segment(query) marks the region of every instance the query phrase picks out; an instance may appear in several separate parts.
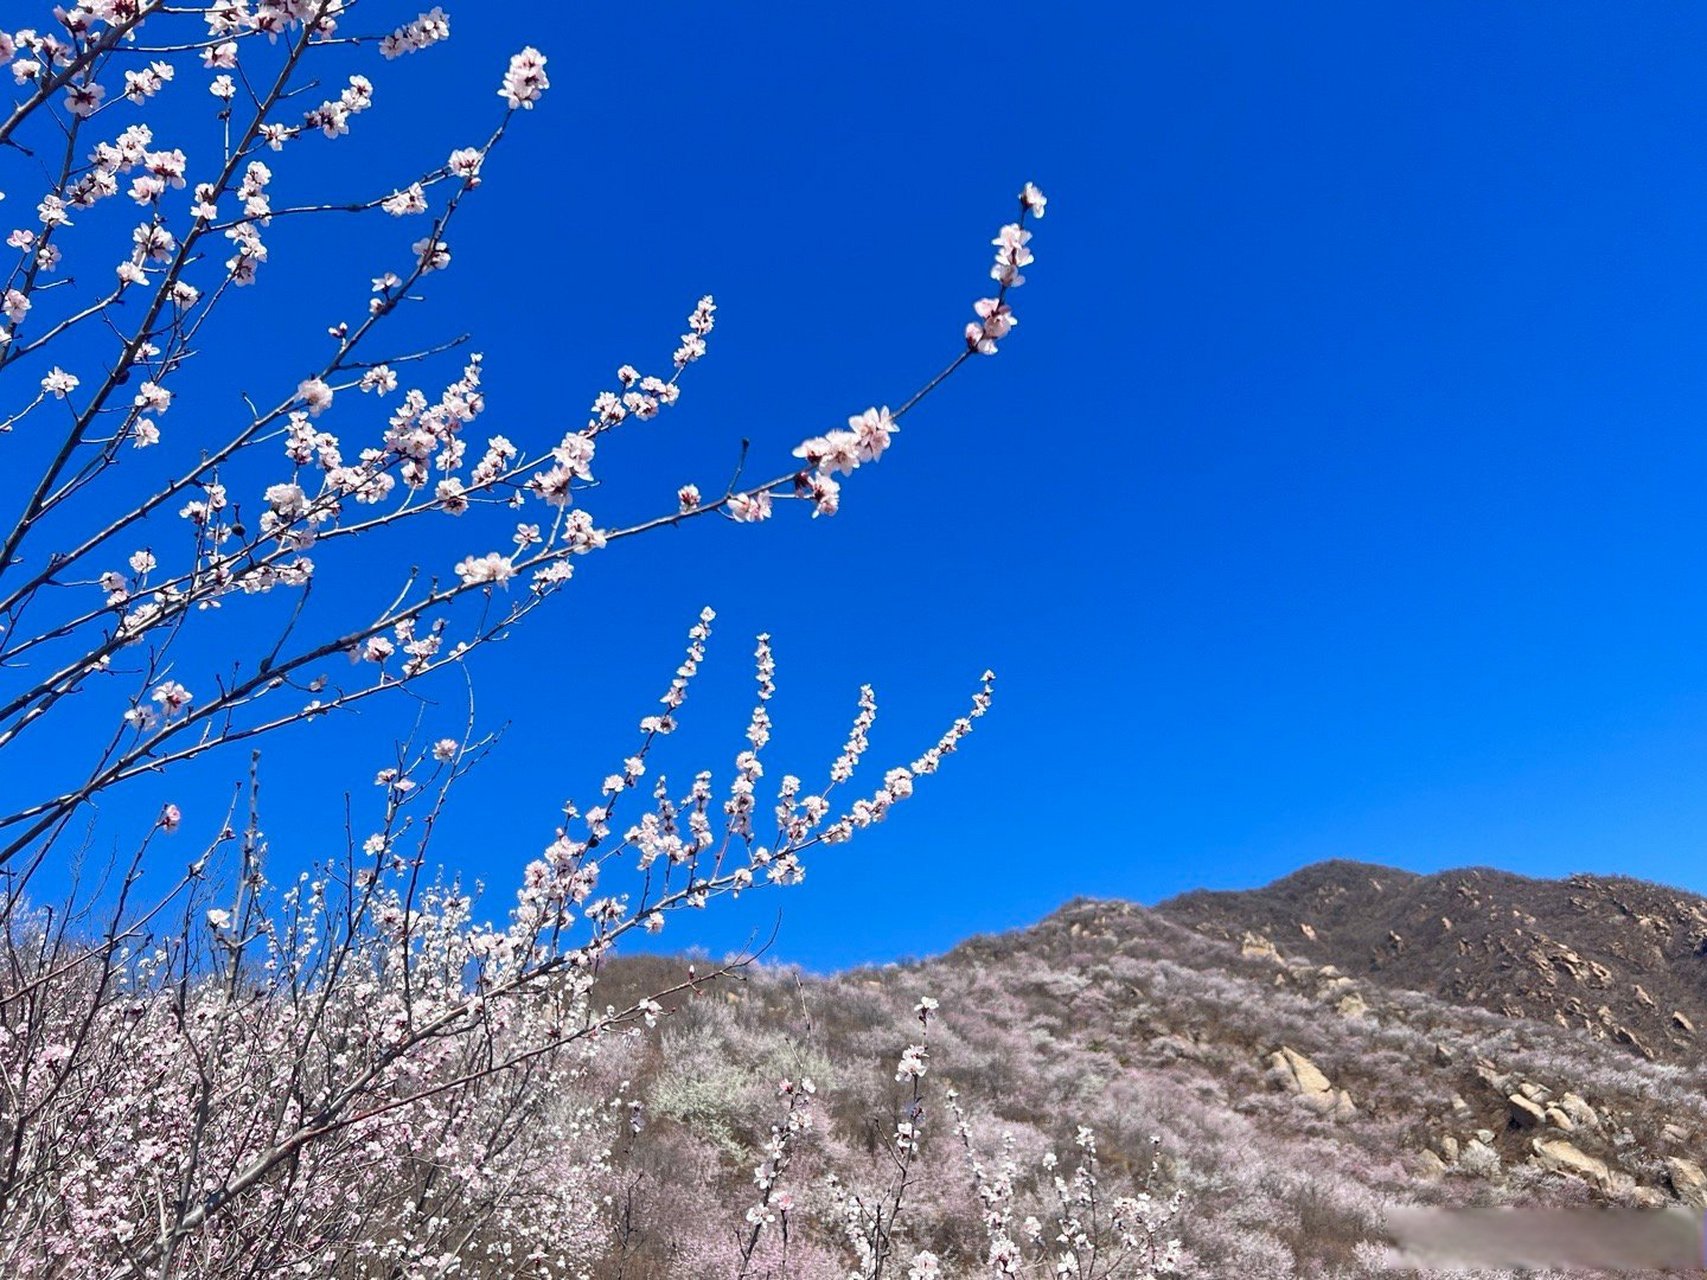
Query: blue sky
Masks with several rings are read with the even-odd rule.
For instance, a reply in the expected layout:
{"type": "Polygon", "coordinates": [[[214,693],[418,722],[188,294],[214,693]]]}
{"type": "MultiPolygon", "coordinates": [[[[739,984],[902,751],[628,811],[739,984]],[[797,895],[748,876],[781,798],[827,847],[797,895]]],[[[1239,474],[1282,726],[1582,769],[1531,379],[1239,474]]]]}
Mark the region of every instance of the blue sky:
{"type": "MultiPolygon", "coordinates": [[[[1681,6],[1442,5],[1404,12],[1353,5],[878,5],[730,6],[452,7],[453,42],[375,73],[379,105],[324,156],[351,182],[382,164],[405,171],[484,131],[507,54],[529,41],[549,55],[554,90],[519,126],[460,225],[434,316],[488,353],[489,429],[555,439],[624,361],[658,367],[699,293],[717,295],[720,324],[677,409],[612,446],[594,514],[646,512],[684,480],[719,488],[745,435],[761,460],[873,403],[897,403],[951,354],[987,270],[987,241],[1027,178],[1051,196],[1013,338],[909,416],[892,454],[849,481],[834,521],[791,510],[759,529],[704,522],[600,557],[539,626],[475,664],[482,721],[510,725],[500,752],[469,783],[440,855],[500,885],[545,843],[564,797],[588,799],[669,677],[682,634],[703,602],[721,618],[677,772],[728,770],[749,706],[751,634],[774,634],[780,679],[774,764],[814,775],[835,751],[863,680],[882,699],[873,760],[910,760],[962,706],[986,664],[1001,676],[996,708],[958,758],[882,829],[810,861],[807,884],[664,935],[721,949],[784,914],[775,955],[820,967],[940,950],[970,933],[1028,922],[1078,893],[1155,900],[1186,888],[1251,886],[1323,857],[1360,858],[1422,870],[1481,863],[1538,875],[1619,871],[1707,891],[1707,696],[1703,401],[1707,388],[1707,143],[1698,57],[1707,17],[1681,6]]],[[[398,723],[395,712],[278,745],[267,764],[294,804],[272,822],[280,856],[310,856],[398,723]]],[[[297,287],[245,336],[358,306],[382,227],[316,246],[280,239],[297,287]]],[[[312,349],[281,329],[267,356],[282,367],[312,349]]],[[[456,530],[422,554],[457,559],[456,530]]],[[[203,785],[237,775],[228,756],[203,785]]]]}

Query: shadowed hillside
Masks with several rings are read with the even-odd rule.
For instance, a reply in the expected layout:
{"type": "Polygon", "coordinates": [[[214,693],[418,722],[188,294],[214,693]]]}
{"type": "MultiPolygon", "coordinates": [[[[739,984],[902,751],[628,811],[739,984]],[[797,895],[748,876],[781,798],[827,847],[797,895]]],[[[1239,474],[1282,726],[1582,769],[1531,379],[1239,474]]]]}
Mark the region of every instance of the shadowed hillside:
{"type": "Polygon", "coordinates": [[[1215,936],[1239,940],[1247,950],[1273,945],[1283,954],[1335,965],[1352,975],[1517,1017],[1548,1020],[1624,1046],[1645,1057],[1683,1062],[1696,1061],[1705,1048],[1697,1030],[1707,1028],[1707,900],[1685,892],[1626,878],[1580,875],[1564,880],[1537,880],[1482,868],[1421,876],[1385,867],[1340,861],[1313,865],[1261,889],[1239,892],[1192,892],[1160,905],[1159,912],[1215,936]]]}

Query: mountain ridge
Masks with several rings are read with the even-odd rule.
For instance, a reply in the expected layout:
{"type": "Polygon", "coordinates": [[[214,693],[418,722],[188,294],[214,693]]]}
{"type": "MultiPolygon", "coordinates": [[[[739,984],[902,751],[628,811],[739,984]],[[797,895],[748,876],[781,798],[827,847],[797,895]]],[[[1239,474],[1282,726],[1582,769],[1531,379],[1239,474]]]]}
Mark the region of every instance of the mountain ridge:
{"type": "Polygon", "coordinates": [[[1227,891],[1196,890],[1159,902],[1153,910],[1206,934],[1335,965],[1351,975],[1516,1017],[1555,1022],[1613,1042],[1652,1060],[1693,1061],[1704,1050],[1699,1030],[1707,1025],[1707,899],[1684,890],[1627,876],[1580,873],[1558,879],[1534,878],[1492,868],[1470,867],[1425,874],[1342,860],[1312,864],[1259,888],[1227,891]]]}

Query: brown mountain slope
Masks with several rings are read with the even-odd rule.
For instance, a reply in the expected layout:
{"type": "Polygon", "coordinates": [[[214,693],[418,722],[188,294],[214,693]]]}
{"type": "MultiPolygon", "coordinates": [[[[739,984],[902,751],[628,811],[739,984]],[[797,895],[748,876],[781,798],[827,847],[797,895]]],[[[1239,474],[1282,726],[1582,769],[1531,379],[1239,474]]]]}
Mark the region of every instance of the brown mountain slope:
{"type": "MultiPolygon", "coordinates": [[[[1612,1040],[1403,987],[1388,976],[1451,980],[1452,963],[1429,964],[1403,906],[1437,914],[1431,893],[1467,882],[1485,900],[1497,890],[1472,872],[1430,879],[1343,865],[1309,870],[1265,892],[1197,898],[1205,929],[1130,903],[1076,900],[1032,927],[972,939],[936,958],[821,977],[764,965],[678,994],[656,1028],[635,1032],[622,1071],[648,1118],[624,1164],[622,1194],[640,1228],[623,1239],[620,1275],[636,1280],[736,1275],[707,1224],[738,1223],[751,1203],[759,1148],[779,1116],[778,1077],[811,1074],[816,1120],[785,1180],[792,1202],[792,1263],[761,1274],[803,1280],[846,1277],[843,1219],[827,1176],[860,1194],[881,1194],[894,1178],[889,1135],[911,1104],[895,1063],[924,1034],[913,1009],[924,996],[940,1002],[930,1030],[919,1181],[908,1192],[904,1250],[931,1249],[946,1277],[988,1276],[987,1243],[945,1090],[956,1089],[982,1159],[1013,1151],[1021,1216],[1046,1213],[1051,1182],[1042,1153],[1074,1151],[1080,1124],[1096,1131],[1108,1188],[1183,1200],[1168,1228],[1183,1240],[1181,1274],[1206,1280],[1369,1280],[1387,1273],[1383,1223],[1392,1205],[1707,1205],[1707,1067],[1700,1060],[1644,1061],[1612,1040]],[[1300,918],[1323,940],[1396,927],[1402,941],[1374,977],[1361,942],[1355,978],[1341,965],[1244,941],[1254,925],[1309,946],[1300,918]]],[[[1525,896],[1526,936],[1563,938],[1571,921],[1612,909],[1600,889],[1505,880],[1497,893],[1525,896]]],[[[681,979],[687,960],[662,956],[624,959],[606,969],[597,999],[619,1004],[681,979]]],[[[1608,881],[1605,892],[1636,908],[1670,892],[1608,881]]],[[[1628,961],[1613,945],[1626,925],[1613,929],[1597,965],[1660,965],[1645,954],[1628,961]]],[[[1591,955],[1572,949],[1573,964],[1592,975],[1591,955]]],[[[1533,973],[1521,959],[1499,974],[1533,973]]]]}
{"type": "Polygon", "coordinates": [[[1554,1022],[1620,1044],[1649,1059],[1697,1063],[1707,1051],[1707,898],[1628,878],[1581,875],[1546,881],[1479,867],[1425,875],[1357,862],[1333,861],[1313,865],[1260,889],[1227,892],[1195,891],[1160,904],[1157,912],[1209,935],[1239,941],[1248,953],[1275,947],[1282,954],[1330,964],[1351,975],[1512,1016],[1554,1022]]]}

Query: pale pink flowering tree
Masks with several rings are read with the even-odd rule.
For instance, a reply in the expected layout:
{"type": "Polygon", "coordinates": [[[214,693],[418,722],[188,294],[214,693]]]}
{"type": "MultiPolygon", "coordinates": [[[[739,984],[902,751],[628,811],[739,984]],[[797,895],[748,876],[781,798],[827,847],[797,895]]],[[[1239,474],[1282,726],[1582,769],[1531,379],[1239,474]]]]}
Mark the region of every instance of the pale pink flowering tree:
{"type": "MultiPolygon", "coordinates": [[[[839,1238],[850,1267],[847,1280],[883,1280],[884,1276],[923,1280],[952,1274],[1000,1277],[1079,1277],[1085,1280],[1152,1280],[1179,1272],[1183,1254],[1182,1242],[1168,1232],[1182,1208],[1183,1192],[1158,1201],[1148,1190],[1160,1180],[1160,1139],[1154,1139],[1145,1183],[1117,1193],[1106,1188],[1093,1130],[1077,1125],[1068,1159],[1048,1150],[1035,1165],[1022,1165],[1010,1135],[993,1167],[975,1145],[972,1123],[958,1090],[946,1082],[932,1089],[929,1080],[939,1074],[929,1047],[929,1028],[938,1015],[938,1000],[923,996],[914,1007],[918,1038],[897,1056],[893,1076],[900,1089],[876,1163],[880,1174],[873,1185],[857,1189],[832,1172],[822,1177],[824,1231],[839,1238]],[[938,1105],[952,1120],[988,1249],[980,1258],[946,1260],[933,1249],[920,1247],[910,1219],[915,1193],[932,1180],[923,1166],[924,1148],[932,1141],[938,1105]]],[[[753,1178],[759,1198],[746,1212],[739,1275],[749,1275],[761,1240],[770,1237],[776,1274],[788,1275],[790,1211],[798,1220],[789,1169],[814,1138],[815,1084],[803,1078],[782,1080],[778,1092],[787,1105],[783,1121],[774,1125],[753,1178]]],[[[795,1222],[793,1236],[804,1236],[803,1223],[795,1222]]]]}
{"type": "Polygon", "coordinates": [[[491,922],[472,887],[428,871],[433,833],[456,785],[490,748],[471,716],[455,736],[406,735],[352,813],[346,846],[288,884],[270,884],[257,747],[265,736],[418,686],[544,612],[585,554],[698,516],[758,523],[789,499],[834,515],[844,477],[888,451],[903,418],[948,375],[1007,336],[1042,196],[1029,184],[996,240],[995,296],[981,299],[954,360],[895,409],[871,407],[802,447],[768,479],[705,492],[683,483],[655,516],[606,526],[581,504],[606,437],[671,409],[716,325],[712,298],[694,304],[672,354],[648,373],[624,364],[581,419],[537,441],[471,431],[486,411],[482,355],[462,353],[436,381],[411,386],[463,344],[398,345],[392,323],[454,269],[455,219],[514,123],[550,92],[547,58],[524,48],[498,78],[492,123],[483,136],[447,139],[442,164],[385,177],[352,200],[316,190],[310,166],[276,178],[276,155],[336,144],[382,96],[385,64],[449,38],[443,11],[377,18],[370,0],[83,0],[0,34],[0,68],[16,93],[0,124],[9,265],[0,284],[0,447],[12,449],[11,517],[0,529],[0,749],[40,749],[73,707],[110,709],[101,733],[58,734],[51,759],[64,779],[0,807],[0,1273],[18,1276],[576,1274],[595,1249],[610,1137],[635,1116],[620,1081],[626,1035],[656,1019],[664,991],[622,1008],[593,1008],[589,990],[601,960],[626,935],[757,886],[800,883],[807,854],[881,820],[952,752],[989,705],[991,676],[936,744],[847,801],[877,705],[867,689],[848,743],[820,789],[789,775],[761,802],[775,668],[760,638],[755,709],[727,788],[702,771],[680,792],[651,766],[655,745],[672,733],[711,634],[710,610],[690,630],[685,661],[592,806],[567,811],[544,855],[527,864],[505,916],[491,922]],[[222,303],[270,282],[275,225],[356,216],[404,222],[390,257],[372,264],[366,310],[329,324],[327,353],[304,369],[265,369],[237,414],[202,400],[194,370],[222,303]],[[77,883],[63,908],[40,906],[31,888],[74,862],[66,847],[107,793],[242,743],[250,747],[248,784],[227,804],[183,795],[166,804],[102,885],[77,883]],[[369,551],[379,531],[462,519],[463,555],[422,574],[369,551]],[[359,624],[320,625],[308,591],[328,574],[373,587],[359,624]],[[243,617],[247,650],[208,660],[195,641],[225,609],[243,617]],[[185,869],[145,899],[142,874],[173,861],[185,869]],[[372,76],[324,71],[370,49],[372,76]],[[202,105],[151,116],[165,99],[202,105]],[[199,844],[169,860],[165,840],[199,844]]]}

